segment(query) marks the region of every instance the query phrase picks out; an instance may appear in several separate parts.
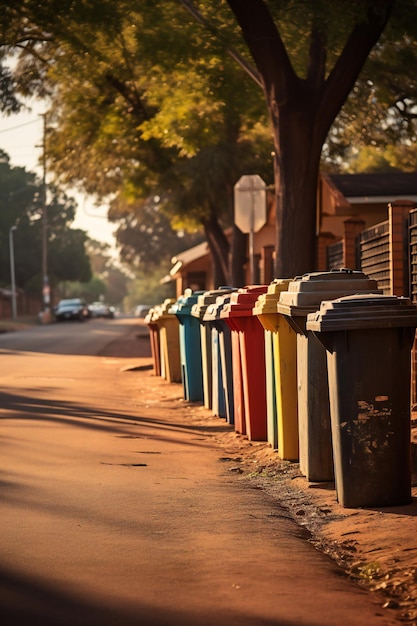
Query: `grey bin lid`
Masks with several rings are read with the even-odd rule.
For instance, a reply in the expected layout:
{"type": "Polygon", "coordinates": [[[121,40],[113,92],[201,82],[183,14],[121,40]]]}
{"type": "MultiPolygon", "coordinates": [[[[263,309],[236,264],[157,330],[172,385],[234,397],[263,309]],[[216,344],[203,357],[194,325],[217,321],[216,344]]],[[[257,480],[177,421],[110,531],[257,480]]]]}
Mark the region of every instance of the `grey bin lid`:
{"type": "Polygon", "coordinates": [[[192,307],[191,311],[191,315],[200,319],[202,322],[207,308],[210,304],[215,303],[218,296],[237,289],[232,287],[226,286],[222,286],[217,289],[204,292],[199,295],[196,303],[192,307]]]}
{"type": "Polygon", "coordinates": [[[344,268],[339,270],[309,273],[296,278],[289,283],[288,290],[282,292],[277,307],[278,312],[289,317],[304,317],[318,309],[322,301],[335,299],[347,295],[359,293],[383,293],[378,287],[377,282],[360,271],[344,268]]]}
{"type": "Polygon", "coordinates": [[[204,314],[203,321],[208,322],[218,320],[220,319],[220,313],[223,307],[230,302],[231,296],[231,292],[237,290],[237,288],[233,288],[229,294],[225,295],[217,296],[216,301],[213,303],[209,304],[204,314]]]}
{"type": "Polygon", "coordinates": [[[333,300],[345,296],[360,293],[382,293],[378,286],[376,281],[371,279],[362,272],[344,268],[345,269],[311,273],[298,277],[289,283],[288,290],[282,292],[277,307],[277,312],[286,316],[287,320],[297,333],[306,333],[306,324],[308,315],[318,310],[322,301],[333,300]]]}
{"type": "Polygon", "coordinates": [[[318,332],[342,331],[360,329],[377,329],[401,327],[417,327],[417,306],[411,303],[410,298],[376,294],[358,294],[322,302],[320,310],[308,315],[307,322],[307,330],[318,332]]]}

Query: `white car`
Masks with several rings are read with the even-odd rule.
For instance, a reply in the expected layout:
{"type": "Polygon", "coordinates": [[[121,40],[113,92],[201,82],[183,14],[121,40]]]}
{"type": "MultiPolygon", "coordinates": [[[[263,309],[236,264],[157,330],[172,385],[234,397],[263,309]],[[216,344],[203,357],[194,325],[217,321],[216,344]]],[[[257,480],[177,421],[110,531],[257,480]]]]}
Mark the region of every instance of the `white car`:
{"type": "Polygon", "coordinates": [[[115,311],[114,307],[109,305],[102,302],[94,302],[88,306],[90,317],[95,318],[106,318],[113,319],[115,315],[115,311]]]}

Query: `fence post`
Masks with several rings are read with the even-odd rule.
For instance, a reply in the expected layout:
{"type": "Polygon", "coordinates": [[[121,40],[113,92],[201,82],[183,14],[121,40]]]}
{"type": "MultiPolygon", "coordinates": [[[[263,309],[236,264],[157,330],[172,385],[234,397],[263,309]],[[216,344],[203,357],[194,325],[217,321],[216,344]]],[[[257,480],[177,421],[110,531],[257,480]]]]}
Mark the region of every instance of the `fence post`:
{"type": "Polygon", "coordinates": [[[273,280],[274,270],[274,245],[267,245],[262,247],[261,253],[260,266],[260,280],[261,284],[269,284],[273,280]]]}
{"type": "Polygon", "coordinates": [[[336,242],[337,238],[334,234],[326,232],[327,233],[319,233],[317,240],[317,271],[328,271],[327,254],[327,250],[328,246],[336,242]]]}
{"type": "Polygon", "coordinates": [[[365,221],[359,218],[350,218],[344,221],[343,255],[344,263],[344,267],[356,270],[358,269],[357,264],[356,239],[359,234],[365,229],[365,221]]]}
{"type": "Polygon", "coordinates": [[[408,228],[409,212],[414,206],[414,202],[407,200],[399,200],[388,204],[389,226],[390,271],[391,294],[398,296],[409,296],[408,271],[408,228]]]}

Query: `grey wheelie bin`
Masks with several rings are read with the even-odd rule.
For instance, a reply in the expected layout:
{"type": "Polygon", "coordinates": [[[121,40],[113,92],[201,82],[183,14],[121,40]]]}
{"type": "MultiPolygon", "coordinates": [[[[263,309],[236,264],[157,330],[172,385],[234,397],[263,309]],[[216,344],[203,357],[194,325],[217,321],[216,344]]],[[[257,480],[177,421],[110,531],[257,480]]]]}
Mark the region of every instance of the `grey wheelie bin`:
{"type": "Polygon", "coordinates": [[[289,284],[288,291],[282,292],[277,308],[297,333],[297,376],[298,400],[299,456],[300,470],[306,477],[308,481],[315,482],[333,481],[334,473],[331,434],[330,411],[326,351],[314,334],[306,329],[307,315],[318,310],[322,301],[334,299],[346,295],[357,293],[380,292],[376,282],[361,272],[346,269],[332,271],[309,273],[297,278],[289,284]]]}
{"type": "Polygon", "coordinates": [[[220,356],[213,353],[213,345],[212,328],[210,323],[204,319],[207,307],[215,301],[218,295],[230,292],[233,288],[225,286],[214,290],[206,291],[198,296],[197,302],[191,307],[191,314],[199,320],[200,326],[201,353],[202,357],[203,392],[204,400],[204,406],[208,409],[213,409],[213,358],[220,356]]]}
{"type": "Polygon", "coordinates": [[[411,351],[417,325],[417,307],[411,304],[409,298],[381,295],[356,295],[322,303],[320,311],[308,316],[307,329],[315,334],[327,350],[332,431],[337,499],[344,507],[372,507],[405,505],[411,501],[410,434],[410,405],[411,351]]]}
{"type": "Polygon", "coordinates": [[[213,358],[213,412],[217,409],[217,414],[221,417],[225,417],[229,424],[234,424],[234,408],[233,375],[232,344],[231,329],[224,319],[221,319],[221,309],[230,302],[231,293],[217,296],[215,303],[209,305],[203,319],[212,325],[212,343],[215,344],[217,334],[218,347],[220,352],[220,368],[216,368],[216,362],[213,358]]]}

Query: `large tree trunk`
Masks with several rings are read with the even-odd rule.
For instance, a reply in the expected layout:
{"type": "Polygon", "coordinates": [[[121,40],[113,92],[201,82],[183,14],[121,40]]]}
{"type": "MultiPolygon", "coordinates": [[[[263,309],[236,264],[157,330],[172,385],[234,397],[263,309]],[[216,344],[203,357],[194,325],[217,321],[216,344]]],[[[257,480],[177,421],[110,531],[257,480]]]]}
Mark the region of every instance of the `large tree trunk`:
{"type": "Polygon", "coordinates": [[[209,220],[206,220],[203,224],[207,241],[212,255],[214,275],[214,284],[215,288],[228,284],[228,261],[229,249],[230,247],[227,238],[216,217],[212,216],[209,220]]]}
{"type": "Polygon", "coordinates": [[[230,260],[230,282],[232,286],[238,287],[242,287],[246,284],[245,275],[245,265],[247,262],[248,236],[244,233],[234,224],[230,260]]]}
{"type": "Polygon", "coordinates": [[[321,145],[314,137],[314,120],[310,119],[309,111],[296,110],[292,109],[282,113],[279,127],[274,127],[275,161],[276,218],[276,241],[275,278],[291,278],[315,269],[317,224],[316,213],[317,185],[320,161],[321,145]],[[304,149],[307,144],[309,149],[304,149]]]}
{"type": "Polygon", "coordinates": [[[327,23],[318,12],[311,26],[310,41],[305,77],[300,78],[295,72],[280,34],[264,0],[226,0],[235,15],[256,65],[267,102],[274,138],[276,156],[275,177],[277,206],[276,276],[283,278],[313,270],[315,265],[316,215],[317,182],[321,149],[329,130],[350,92],[372,48],[378,40],[385,27],[395,0],[371,0],[363,7],[358,5],[357,20],[353,25],[340,54],[330,71],[326,66],[327,23]]]}

